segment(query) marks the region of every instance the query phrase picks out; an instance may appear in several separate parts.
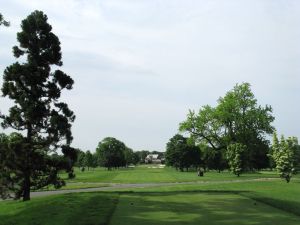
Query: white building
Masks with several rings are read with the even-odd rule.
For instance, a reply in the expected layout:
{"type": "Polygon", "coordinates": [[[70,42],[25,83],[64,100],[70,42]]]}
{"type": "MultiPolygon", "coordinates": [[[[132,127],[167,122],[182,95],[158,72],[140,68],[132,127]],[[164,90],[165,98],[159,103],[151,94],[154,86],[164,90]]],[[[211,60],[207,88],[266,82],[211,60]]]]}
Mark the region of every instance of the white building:
{"type": "Polygon", "coordinates": [[[159,158],[159,154],[151,154],[147,155],[145,159],[145,163],[156,163],[158,164],[162,163],[163,160],[159,158]]]}

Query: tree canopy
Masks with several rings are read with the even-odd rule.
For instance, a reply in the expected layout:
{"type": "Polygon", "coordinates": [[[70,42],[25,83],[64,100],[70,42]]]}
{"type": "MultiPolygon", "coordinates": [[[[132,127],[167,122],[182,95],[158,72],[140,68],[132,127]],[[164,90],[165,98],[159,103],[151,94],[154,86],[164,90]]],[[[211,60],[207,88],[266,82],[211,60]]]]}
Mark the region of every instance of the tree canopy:
{"type": "Polygon", "coordinates": [[[105,137],[101,142],[100,141],[96,150],[97,155],[99,164],[101,166],[106,167],[110,170],[111,168],[115,168],[124,167],[126,164],[125,153],[126,147],[124,143],[112,137],[105,137]]]}
{"type": "Polygon", "coordinates": [[[179,134],[177,134],[171,138],[167,144],[166,151],[166,164],[182,171],[185,169],[187,170],[191,167],[199,167],[201,163],[201,156],[200,149],[192,143],[189,143],[188,138],[186,138],[179,134]]]}
{"type": "Polygon", "coordinates": [[[274,120],[272,113],[272,107],[267,105],[264,107],[258,105],[253,93],[251,91],[249,83],[241,83],[243,84],[238,84],[223,97],[219,98],[218,103],[216,107],[206,105],[201,108],[197,114],[195,111],[190,110],[185,121],[180,124],[180,131],[186,132],[199,143],[203,143],[207,144],[215,150],[218,151],[226,150],[229,145],[233,143],[239,143],[246,146],[246,150],[242,153],[242,167],[247,170],[263,168],[266,164],[260,162],[262,157],[267,162],[268,142],[265,136],[272,133],[274,129],[271,124],[274,120]]]}
{"type": "MultiPolygon", "coordinates": [[[[21,22],[21,31],[16,35],[20,46],[14,46],[13,51],[15,58],[25,56],[26,60],[24,63],[16,62],[6,68],[4,72],[2,90],[3,96],[12,100],[14,104],[9,110],[8,115],[1,115],[3,128],[10,128],[23,132],[26,136],[19,135],[15,135],[13,141],[19,143],[18,149],[8,148],[8,150],[16,152],[16,156],[20,162],[17,168],[8,166],[11,171],[11,174],[15,174],[14,179],[18,181],[14,187],[19,190],[15,191],[17,197],[23,197],[23,200],[30,200],[30,189],[37,189],[50,184],[54,184],[57,188],[63,184],[58,176],[58,166],[49,155],[55,152],[58,147],[67,146],[68,148],[72,141],[71,124],[75,120],[75,116],[66,103],[59,101],[61,94],[64,89],[71,90],[74,82],[70,76],[58,69],[52,71],[51,66],[55,65],[57,68],[62,66],[62,58],[60,42],[57,36],[53,33],[47,17],[42,11],[35,11],[21,22]]],[[[69,147],[67,153],[71,156],[69,147]]]]}

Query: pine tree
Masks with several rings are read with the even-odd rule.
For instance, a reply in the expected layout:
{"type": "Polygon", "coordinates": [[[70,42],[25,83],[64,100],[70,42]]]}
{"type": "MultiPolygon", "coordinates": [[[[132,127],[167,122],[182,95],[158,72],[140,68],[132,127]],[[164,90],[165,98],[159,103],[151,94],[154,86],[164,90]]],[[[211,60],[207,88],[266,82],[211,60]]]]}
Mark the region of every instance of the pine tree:
{"type": "MultiPolygon", "coordinates": [[[[71,125],[75,118],[74,113],[69,109],[67,104],[59,101],[63,89],[71,90],[74,82],[72,78],[59,69],[52,71],[50,67],[54,65],[58,67],[62,66],[62,57],[59,39],[52,31],[52,27],[48,22],[47,16],[41,11],[35,11],[21,22],[21,32],[17,33],[18,46],[13,47],[14,56],[18,58],[22,56],[26,56],[26,62],[22,63],[17,62],[7,67],[4,72],[2,90],[3,96],[12,99],[14,104],[9,110],[8,115],[1,115],[3,128],[12,128],[25,134],[18,149],[8,149],[16,155],[16,162],[17,168],[12,168],[12,174],[16,174],[14,178],[16,183],[14,184],[16,198],[23,197],[23,200],[30,200],[30,189],[37,189],[53,183],[56,188],[61,186],[65,183],[58,177],[58,169],[64,165],[49,154],[56,152],[59,147],[65,146],[69,146],[72,140],[71,125]]],[[[72,148],[67,148],[69,156],[72,148]]]]}

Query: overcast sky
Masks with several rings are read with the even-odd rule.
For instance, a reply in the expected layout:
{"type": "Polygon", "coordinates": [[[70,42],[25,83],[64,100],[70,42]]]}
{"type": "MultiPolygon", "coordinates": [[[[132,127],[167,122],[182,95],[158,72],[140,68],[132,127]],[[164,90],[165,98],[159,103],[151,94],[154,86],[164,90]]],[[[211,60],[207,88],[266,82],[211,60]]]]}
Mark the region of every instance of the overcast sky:
{"type": "MultiPolygon", "coordinates": [[[[293,0],[168,0],[37,0],[0,0],[0,9],[5,18],[11,22],[11,27],[0,27],[0,75],[6,67],[17,60],[12,55],[12,46],[16,45],[16,32],[20,31],[20,21],[37,8],[47,14],[54,33],[58,36],[61,42],[64,63],[62,70],[73,77],[75,83],[73,91],[65,91],[63,97],[77,117],[72,129],[74,137],[73,146],[86,150],[94,151],[99,141],[108,136],[116,137],[135,150],[143,149],[164,151],[166,143],[178,130],[178,124],[184,120],[189,109],[198,110],[202,105],[209,104],[215,106],[218,98],[223,95],[237,83],[248,82],[252,85],[252,90],[261,105],[269,104],[273,107],[275,119],[274,125],[280,134],[300,137],[300,1],[293,0]]],[[[0,98],[0,110],[5,113],[11,104],[9,100],[0,98]]]]}

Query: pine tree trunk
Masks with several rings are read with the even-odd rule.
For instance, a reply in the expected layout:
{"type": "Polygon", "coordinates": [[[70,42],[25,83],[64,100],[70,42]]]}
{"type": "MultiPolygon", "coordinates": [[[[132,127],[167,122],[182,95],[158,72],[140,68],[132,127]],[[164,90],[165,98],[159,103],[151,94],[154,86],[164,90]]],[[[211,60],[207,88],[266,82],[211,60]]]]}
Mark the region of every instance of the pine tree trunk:
{"type": "Polygon", "coordinates": [[[30,180],[30,173],[29,160],[30,162],[29,155],[29,151],[31,151],[32,145],[31,147],[32,131],[32,127],[30,123],[28,123],[27,126],[27,139],[28,149],[26,149],[25,158],[26,156],[26,163],[24,171],[24,175],[23,192],[23,201],[27,201],[30,200],[30,185],[31,187],[30,180]]]}
{"type": "Polygon", "coordinates": [[[23,193],[23,201],[27,201],[30,200],[30,175],[27,173],[26,173],[24,178],[23,193]]]}

